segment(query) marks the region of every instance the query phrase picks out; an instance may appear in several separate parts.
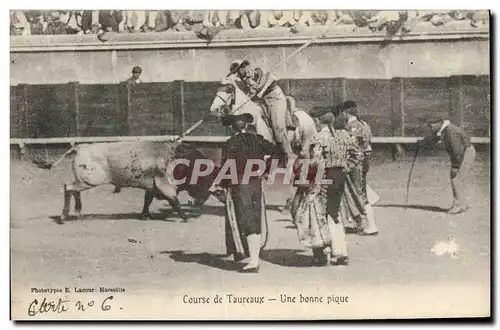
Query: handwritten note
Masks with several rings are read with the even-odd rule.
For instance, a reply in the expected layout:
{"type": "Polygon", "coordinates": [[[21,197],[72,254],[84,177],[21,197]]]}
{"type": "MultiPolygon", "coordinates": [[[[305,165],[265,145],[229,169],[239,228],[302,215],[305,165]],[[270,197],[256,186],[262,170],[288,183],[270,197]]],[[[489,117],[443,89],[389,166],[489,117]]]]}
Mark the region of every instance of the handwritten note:
{"type": "Polygon", "coordinates": [[[95,312],[107,312],[113,310],[122,310],[123,308],[117,305],[113,306],[115,296],[127,291],[123,288],[119,287],[106,287],[100,286],[95,288],[91,287],[68,287],[46,288],[38,288],[32,287],[29,292],[35,296],[29,303],[28,308],[28,316],[34,316],[54,314],[60,314],[68,312],[84,312],[88,311],[95,312]],[[96,299],[96,294],[100,295],[96,299]]]}
{"type": "Polygon", "coordinates": [[[114,298],[112,295],[100,300],[95,300],[91,299],[87,300],[77,300],[73,302],[71,300],[59,298],[58,299],[36,298],[31,301],[28,308],[28,316],[34,316],[44,314],[51,314],[49,313],[59,314],[74,310],[84,312],[90,309],[106,312],[112,309],[111,303],[114,298]]]}

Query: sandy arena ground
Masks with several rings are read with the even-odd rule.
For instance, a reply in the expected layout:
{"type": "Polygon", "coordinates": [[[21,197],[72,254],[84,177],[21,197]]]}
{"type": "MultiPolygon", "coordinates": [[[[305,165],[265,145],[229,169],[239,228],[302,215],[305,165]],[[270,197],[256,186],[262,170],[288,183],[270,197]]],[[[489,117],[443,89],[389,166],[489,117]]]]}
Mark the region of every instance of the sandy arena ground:
{"type": "MultiPolygon", "coordinates": [[[[408,211],[404,209],[406,182],[411,163],[410,158],[396,163],[383,154],[375,155],[368,181],[382,198],[374,209],[380,232],[378,237],[349,236],[350,265],[346,267],[310,267],[311,252],[300,245],[288,211],[279,212],[287,196],[285,187],[269,187],[266,193],[270,235],[268,244],[262,255],[262,262],[259,274],[240,274],[234,270],[240,265],[220,258],[225,252],[223,206],[212,196],[202,210],[202,215],[183,223],[166,202],[154,200],[151,209],[155,219],[150,221],[139,221],[138,216],[142,208],[143,191],[124,188],[120,194],[113,194],[112,186],[104,186],[82,193],[84,218],[59,225],[54,220],[62,210],[62,183],[72,178],[69,159],[50,171],[40,169],[25,161],[13,160],[11,164],[11,233],[12,315],[14,319],[47,318],[96,318],[211,319],[235,318],[320,319],[356,318],[471,316],[488,316],[490,306],[490,156],[482,151],[478,156],[470,181],[468,194],[471,208],[469,213],[453,216],[442,211],[452,204],[448,159],[442,154],[422,156],[417,162],[413,174],[408,211]],[[30,304],[36,298],[39,303],[44,297],[57,302],[59,298],[68,300],[69,311],[38,313],[32,317],[27,316],[30,304]],[[431,252],[432,246],[449,238],[454,239],[458,247],[457,255],[447,254],[437,256],[431,252]],[[300,303],[301,296],[350,296],[347,303],[300,303]],[[266,300],[263,304],[234,304],[229,302],[227,294],[261,296],[266,300]],[[197,304],[183,302],[184,295],[213,297],[216,293],[223,297],[223,303],[197,304]],[[93,288],[98,291],[100,286],[112,288],[119,287],[126,289],[124,293],[74,293],[75,288],[93,288]],[[66,288],[71,290],[66,294],[31,294],[31,288],[66,288]],[[112,309],[103,312],[101,301],[111,295],[115,297],[107,302],[112,309]],[[281,303],[282,294],[297,298],[297,302],[281,303]],[[77,300],[88,304],[86,311],[78,311],[77,300]]],[[[182,193],[182,201],[186,204],[186,196],[182,193]]]]}

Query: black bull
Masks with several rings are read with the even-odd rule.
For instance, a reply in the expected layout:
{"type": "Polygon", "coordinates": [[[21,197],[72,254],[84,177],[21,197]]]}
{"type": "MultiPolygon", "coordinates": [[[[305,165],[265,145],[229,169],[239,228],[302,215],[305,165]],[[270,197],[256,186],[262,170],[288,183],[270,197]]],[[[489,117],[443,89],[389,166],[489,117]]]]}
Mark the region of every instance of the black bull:
{"type": "Polygon", "coordinates": [[[178,192],[185,191],[195,200],[195,205],[201,205],[212,195],[209,190],[215,179],[218,169],[217,167],[210,175],[200,177],[194,184],[190,184],[195,159],[207,159],[200,151],[188,144],[176,142],[157,142],[142,141],[138,142],[123,142],[80,145],[74,148],[76,154],[71,166],[75,177],[73,182],[64,184],[64,204],[61,219],[61,224],[68,216],[72,197],[74,198],[76,216],[80,217],[82,207],[81,192],[105,184],[112,184],[116,186],[118,191],[123,187],[145,189],[144,203],[141,218],[146,219],[150,218],[149,208],[154,198],[168,201],[174,210],[187,222],[187,218],[181,207],[178,197],[178,192]],[[176,159],[185,159],[189,160],[189,166],[178,164],[173,172],[174,178],[178,180],[186,178],[185,183],[176,185],[171,182],[167,173],[169,164],[176,159]]]}

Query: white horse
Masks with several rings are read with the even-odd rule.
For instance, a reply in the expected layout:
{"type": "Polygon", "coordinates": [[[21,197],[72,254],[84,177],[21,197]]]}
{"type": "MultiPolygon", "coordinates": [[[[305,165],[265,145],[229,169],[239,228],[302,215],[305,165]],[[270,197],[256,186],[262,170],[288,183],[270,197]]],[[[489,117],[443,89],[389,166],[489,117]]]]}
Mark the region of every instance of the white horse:
{"type": "MultiPolygon", "coordinates": [[[[253,114],[254,122],[250,124],[255,128],[256,132],[261,135],[267,140],[271,142],[276,143],[270,123],[271,123],[270,116],[264,108],[250,100],[239,87],[236,81],[227,79],[223,79],[210,108],[211,115],[221,118],[230,114],[239,115],[237,114],[248,113],[253,114]]],[[[287,98],[288,111],[291,111],[296,120],[296,129],[287,131],[287,137],[294,152],[301,158],[309,158],[310,154],[310,146],[312,139],[317,132],[316,124],[310,115],[304,110],[295,108],[295,99],[289,95],[287,98]]],[[[293,197],[288,197],[283,210],[290,209],[293,197]]],[[[289,188],[289,196],[293,196],[295,189],[290,183],[289,188]]]]}
{"type": "MultiPolygon", "coordinates": [[[[251,125],[255,127],[256,132],[261,135],[267,140],[276,144],[271,126],[271,118],[264,108],[254,102],[249,100],[245,93],[240,89],[236,81],[227,79],[223,79],[210,108],[210,113],[215,116],[221,118],[230,114],[238,115],[244,113],[249,113],[253,115],[254,121],[251,125]]],[[[305,158],[309,158],[309,149],[312,138],[317,132],[316,124],[310,115],[304,110],[295,108],[295,99],[288,95],[287,102],[289,110],[296,119],[296,129],[287,131],[287,136],[294,151],[298,156],[305,158]]]]}

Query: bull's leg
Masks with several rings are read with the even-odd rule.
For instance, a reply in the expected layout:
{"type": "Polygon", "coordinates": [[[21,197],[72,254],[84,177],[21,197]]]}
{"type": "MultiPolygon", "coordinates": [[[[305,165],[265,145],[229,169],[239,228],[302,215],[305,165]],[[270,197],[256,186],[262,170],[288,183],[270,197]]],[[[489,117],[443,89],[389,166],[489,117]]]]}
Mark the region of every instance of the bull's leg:
{"type": "Polygon", "coordinates": [[[81,220],[82,201],[81,200],[81,192],[79,191],[75,191],[74,190],[73,195],[75,202],[75,207],[76,217],[81,220]]]}
{"type": "Polygon", "coordinates": [[[155,186],[165,197],[174,210],[180,215],[184,222],[187,222],[187,217],[181,207],[180,202],[177,195],[177,189],[175,185],[169,184],[167,178],[155,177],[155,186]]]}
{"type": "Polygon", "coordinates": [[[180,202],[177,196],[172,197],[168,197],[169,196],[166,197],[169,203],[172,207],[180,216],[183,220],[183,222],[188,222],[187,217],[181,206],[180,202]]]}
{"type": "Polygon", "coordinates": [[[68,191],[67,186],[67,184],[64,184],[64,201],[62,213],[59,221],[57,222],[61,224],[62,224],[64,220],[66,220],[69,214],[71,199],[71,195],[72,195],[71,191],[68,191]]]}
{"type": "Polygon", "coordinates": [[[151,215],[149,212],[149,208],[154,198],[154,194],[153,190],[149,189],[147,189],[145,193],[144,200],[143,209],[141,215],[141,219],[144,220],[149,220],[151,219],[151,215]]]}
{"type": "Polygon", "coordinates": [[[78,219],[80,218],[82,206],[81,196],[80,192],[89,189],[93,187],[81,182],[72,182],[64,185],[64,204],[62,213],[61,217],[61,221],[64,221],[68,217],[71,199],[72,195],[75,200],[75,211],[78,219]]]}

